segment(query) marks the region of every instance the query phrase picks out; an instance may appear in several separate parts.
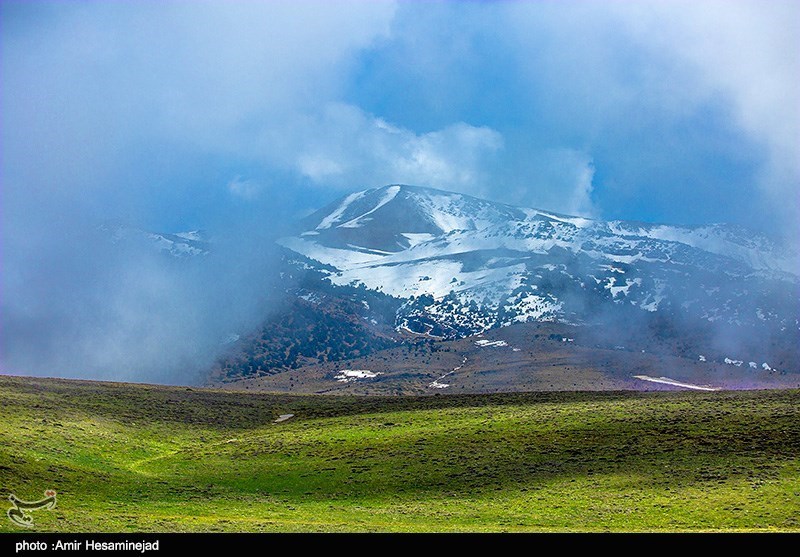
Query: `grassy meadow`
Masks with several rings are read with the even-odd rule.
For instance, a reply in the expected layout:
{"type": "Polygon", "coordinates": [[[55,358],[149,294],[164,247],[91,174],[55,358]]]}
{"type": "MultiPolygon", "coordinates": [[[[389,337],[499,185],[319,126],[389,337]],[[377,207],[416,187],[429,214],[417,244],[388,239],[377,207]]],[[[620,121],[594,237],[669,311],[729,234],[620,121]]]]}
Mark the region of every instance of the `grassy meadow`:
{"type": "MultiPolygon", "coordinates": [[[[8,377],[0,377],[0,481],[4,500],[12,493],[27,501],[41,498],[45,489],[57,490],[57,508],[32,512],[35,531],[77,532],[176,531],[408,531],[800,531],[800,391],[531,393],[405,397],[291,396],[138,385],[8,377]],[[295,418],[275,425],[277,415],[295,413],[295,418]]],[[[3,516],[0,531],[24,531],[3,516]]]]}

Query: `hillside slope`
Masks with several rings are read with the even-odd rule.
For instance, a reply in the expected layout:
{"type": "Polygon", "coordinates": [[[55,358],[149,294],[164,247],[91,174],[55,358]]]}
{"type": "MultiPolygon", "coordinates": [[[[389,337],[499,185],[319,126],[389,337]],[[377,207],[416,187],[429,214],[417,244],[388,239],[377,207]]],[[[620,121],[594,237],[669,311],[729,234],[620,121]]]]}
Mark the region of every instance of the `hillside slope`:
{"type": "Polygon", "coordinates": [[[280,240],[281,245],[320,264],[332,285],[360,285],[405,300],[397,316],[397,328],[451,339],[526,320],[588,323],[624,307],[647,312],[679,312],[687,318],[734,325],[754,325],[772,330],[799,329],[798,255],[767,238],[735,226],[680,227],[619,221],[600,221],[511,206],[428,188],[395,185],[354,193],[304,219],[297,235],[280,240]]]}
{"type": "MultiPolygon", "coordinates": [[[[80,532],[95,531],[445,532],[452,531],[800,531],[800,394],[799,390],[695,393],[531,393],[499,395],[420,397],[348,397],[256,395],[195,389],[9,377],[0,377],[0,486],[23,499],[37,499],[46,488],[57,491],[57,508],[33,512],[34,531],[80,532]],[[295,418],[275,425],[276,416],[292,412],[295,418]]],[[[4,517],[0,531],[19,531],[4,517]]]]}
{"type": "Polygon", "coordinates": [[[285,250],[281,270],[287,303],[256,332],[245,336],[211,376],[214,383],[247,380],[236,387],[317,392],[338,391],[409,393],[431,392],[433,379],[462,366],[447,387],[463,392],[504,390],[636,388],[642,384],[633,375],[661,375],[730,388],[797,385],[800,375],[800,280],[794,251],[765,236],[729,224],[688,227],[588,219],[511,206],[429,188],[395,185],[352,193],[298,222],[296,234],[278,240],[285,250]],[[481,358],[472,353],[479,336],[514,326],[538,327],[550,323],[557,338],[575,337],[577,341],[543,352],[536,334],[514,333],[514,353],[507,358],[481,358]],[[419,342],[440,343],[438,360],[417,358],[419,342]],[[381,375],[368,379],[340,377],[339,371],[363,369],[381,375]],[[468,380],[471,369],[480,375],[468,380]]]}

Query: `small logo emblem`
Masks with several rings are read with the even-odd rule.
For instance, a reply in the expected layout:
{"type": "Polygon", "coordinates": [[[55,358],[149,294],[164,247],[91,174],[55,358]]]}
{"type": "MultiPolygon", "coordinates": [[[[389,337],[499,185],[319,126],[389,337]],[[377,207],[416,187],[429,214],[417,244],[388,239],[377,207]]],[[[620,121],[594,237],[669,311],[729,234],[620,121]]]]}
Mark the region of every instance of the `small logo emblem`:
{"type": "Polygon", "coordinates": [[[19,526],[27,528],[33,527],[33,517],[29,514],[30,512],[44,509],[51,510],[56,507],[56,491],[49,489],[44,492],[45,498],[35,501],[26,501],[19,499],[16,495],[12,494],[7,497],[13,506],[7,510],[7,515],[10,520],[19,526]]]}

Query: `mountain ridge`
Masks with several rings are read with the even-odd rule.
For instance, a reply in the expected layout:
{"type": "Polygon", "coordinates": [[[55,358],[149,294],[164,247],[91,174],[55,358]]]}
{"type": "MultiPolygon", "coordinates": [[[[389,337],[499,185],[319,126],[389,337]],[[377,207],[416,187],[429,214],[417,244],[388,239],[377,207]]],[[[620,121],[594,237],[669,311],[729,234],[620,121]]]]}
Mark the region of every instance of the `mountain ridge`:
{"type": "Polygon", "coordinates": [[[723,224],[686,227],[582,218],[488,201],[466,195],[416,186],[392,185],[352,193],[303,219],[298,234],[278,240],[282,246],[316,264],[333,285],[363,286],[407,301],[398,313],[397,328],[451,339],[520,321],[539,320],[586,323],[586,307],[611,304],[633,306],[648,312],[677,307],[695,313],[696,318],[737,324],[774,320],[784,326],[797,326],[796,315],[785,309],[799,283],[791,255],[765,236],[746,233],[743,228],[723,224]]]}
{"type": "MultiPolygon", "coordinates": [[[[800,278],[790,264],[792,254],[774,240],[734,225],[675,226],[627,221],[605,221],[504,204],[455,193],[416,186],[392,185],[350,193],[299,221],[291,234],[278,240],[279,251],[264,280],[274,304],[260,324],[249,330],[233,330],[222,340],[220,357],[209,373],[210,383],[307,392],[421,393],[444,389],[472,392],[516,389],[641,388],[644,376],[726,388],[794,385],[800,359],[800,278]]],[[[200,233],[156,234],[129,227],[108,227],[109,240],[149,247],[172,260],[196,260],[185,272],[200,271],[215,245],[200,233]]]]}
{"type": "MultiPolygon", "coordinates": [[[[658,240],[674,241],[715,253],[731,256],[714,249],[714,241],[726,241],[730,244],[753,248],[775,250],[775,241],[742,226],[720,223],[697,225],[677,225],[619,220],[604,221],[600,219],[574,216],[536,208],[518,207],[509,204],[485,200],[474,196],[426,187],[395,184],[351,193],[316,211],[301,221],[301,227],[306,227],[306,233],[334,228],[359,228],[363,226],[363,219],[379,211],[404,194],[414,194],[419,200],[430,201],[433,196],[458,200],[468,207],[483,209],[490,206],[501,216],[522,220],[537,216],[582,227],[591,226],[606,226],[608,232],[624,236],[643,236],[658,240]],[[378,194],[382,199],[370,209],[358,213],[358,208],[378,194]]],[[[480,218],[472,218],[467,226],[456,226],[451,222],[439,227],[439,233],[447,233],[456,230],[472,230],[479,229],[480,218]]],[[[791,265],[781,263],[770,265],[756,265],[757,268],[775,269],[797,274],[798,269],[793,261],[791,265]]],[[[439,225],[443,223],[442,219],[435,219],[439,225]]],[[[429,229],[416,232],[433,232],[429,229]]],[[[365,220],[374,220],[373,216],[365,220]]]]}

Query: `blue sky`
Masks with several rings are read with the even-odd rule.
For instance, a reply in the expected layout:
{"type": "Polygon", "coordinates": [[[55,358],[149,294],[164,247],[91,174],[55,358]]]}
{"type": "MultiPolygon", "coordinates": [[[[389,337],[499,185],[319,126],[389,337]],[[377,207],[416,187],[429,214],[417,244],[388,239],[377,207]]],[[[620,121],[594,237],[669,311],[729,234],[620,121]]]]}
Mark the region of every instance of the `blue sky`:
{"type": "Polygon", "coordinates": [[[241,219],[289,220],[350,191],[392,183],[428,185],[514,203],[597,217],[681,223],[731,221],[759,228],[797,229],[800,137],[799,3],[790,1],[550,2],[37,2],[2,2],[2,180],[4,240],[25,228],[43,231],[72,220],[124,218],[155,229],[224,228],[241,219]]]}

